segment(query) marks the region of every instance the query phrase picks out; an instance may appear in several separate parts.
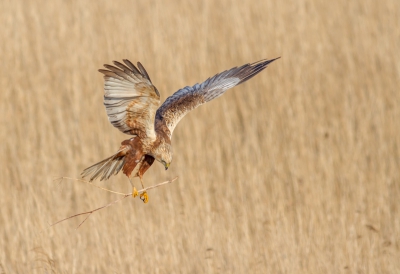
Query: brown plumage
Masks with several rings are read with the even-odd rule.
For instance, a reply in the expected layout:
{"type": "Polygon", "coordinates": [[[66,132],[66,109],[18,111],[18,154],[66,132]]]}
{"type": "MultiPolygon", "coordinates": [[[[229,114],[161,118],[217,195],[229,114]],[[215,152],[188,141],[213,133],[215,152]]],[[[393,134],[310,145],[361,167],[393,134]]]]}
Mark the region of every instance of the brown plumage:
{"type": "MultiPolygon", "coordinates": [[[[162,163],[167,170],[172,160],[172,151],[171,142],[172,134],[177,124],[188,112],[209,101],[220,96],[227,90],[248,80],[266,68],[266,66],[277,59],[263,60],[231,69],[218,74],[199,84],[181,89],[166,99],[160,107],[160,94],[157,89],[152,83],[148,74],[139,61],[136,68],[129,60],[123,60],[123,64],[114,60],[114,66],[104,65],[107,70],[101,68],[99,72],[104,73],[105,85],[104,103],[109,120],[113,126],[125,133],[134,136],[122,142],[119,150],[112,156],[84,170],[81,177],[90,176],[90,181],[100,177],[101,180],[106,179],[122,170],[125,175],[129,178],[138,176],[141,181],[144,174],[156,160],[162,163]]],[[[144,202],[147,202],[147,194],[145,194],[144,202]]]]}

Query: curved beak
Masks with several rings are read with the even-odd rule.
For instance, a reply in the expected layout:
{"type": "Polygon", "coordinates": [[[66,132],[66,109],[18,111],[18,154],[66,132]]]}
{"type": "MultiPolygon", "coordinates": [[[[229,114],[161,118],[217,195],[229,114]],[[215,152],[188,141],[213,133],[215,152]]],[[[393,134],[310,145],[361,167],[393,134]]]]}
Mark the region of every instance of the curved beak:
{"type": "Polygon", "coordinates": [[[169,170],[168,169],[170,165],[171,164],[167,163],[165,165],[165,170],[169,170]]]}

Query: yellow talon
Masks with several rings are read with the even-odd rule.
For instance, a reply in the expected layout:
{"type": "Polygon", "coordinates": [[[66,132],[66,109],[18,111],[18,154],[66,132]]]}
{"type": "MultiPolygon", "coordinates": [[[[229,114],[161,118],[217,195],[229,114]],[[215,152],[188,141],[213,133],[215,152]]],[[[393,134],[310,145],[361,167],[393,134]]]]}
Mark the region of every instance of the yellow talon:
{"type": "Polygon", "coordinates": [[[144,193],[140,194],[140,199],[145,203],[149,202],[148,201],[148,196],[147,192],[142,192],[144,193]]]}
{"type": "Polygon", "coordinates": [[[132,195],[134,198],[138,196],[138,192],[136,188],[134,186],[133,189],[132,195]]]}

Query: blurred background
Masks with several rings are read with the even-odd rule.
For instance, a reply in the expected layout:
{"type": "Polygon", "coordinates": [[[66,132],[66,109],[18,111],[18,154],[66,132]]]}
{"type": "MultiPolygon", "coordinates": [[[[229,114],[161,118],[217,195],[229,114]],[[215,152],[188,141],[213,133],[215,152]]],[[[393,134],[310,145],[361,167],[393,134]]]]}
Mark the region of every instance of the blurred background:
{"type": "MultiPolygon", "coordinates": [[[[376,273],[400,273],[400,2],[395,0],[368,1],[104,1],[18,1],[2,0],[0,4],[0,65],[1,152],[0,169],[0,270],[4,273],[376,273]],[[96,208],[121,197],[80,182],[65,180],[60,184],[54,178],[64,176],[79,178],[83,169],[113,154],[124,139],[129,138],[109,124],[103,104],[103,77],[97,70],[105,63],[126,58],[143,64],[164,99],[180,88],[200,82],[224,70],[262,59],[282,57],[253,79],[229,91],[222,97],[191,112],[178,125],[173,136],[174,160],[167,173],[158,162],[144,176],[146,187],[180,176],[173,184],[149,191],[149,204],[130,198],[92,215],[79,229],[74,230],[84,217],[69,220],[50,228],[49,224],[73,214],[96,208]]],[[[119,174],[106,182],[95,182],[100,186],[126,193],[132,190],[124,174],[119,174]]]]}

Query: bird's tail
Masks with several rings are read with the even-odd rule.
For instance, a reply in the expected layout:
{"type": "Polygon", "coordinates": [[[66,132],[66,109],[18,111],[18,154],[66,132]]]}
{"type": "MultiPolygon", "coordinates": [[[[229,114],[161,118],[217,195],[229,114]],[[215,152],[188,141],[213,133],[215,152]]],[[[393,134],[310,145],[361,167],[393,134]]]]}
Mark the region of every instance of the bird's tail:
{"type": "Polygon", "coordinates": [[[92,174],[90,178],[90,182],[101,176],[100,180],[105,180],[109,179],[110,176],[115,175],[122,169],[126,161],[126,154],[124,153],[124,149],[120,149],[119,151],[110,157],[103,160],[85,169],[81,174],[82,178],[86,177],[92,174]]]}

